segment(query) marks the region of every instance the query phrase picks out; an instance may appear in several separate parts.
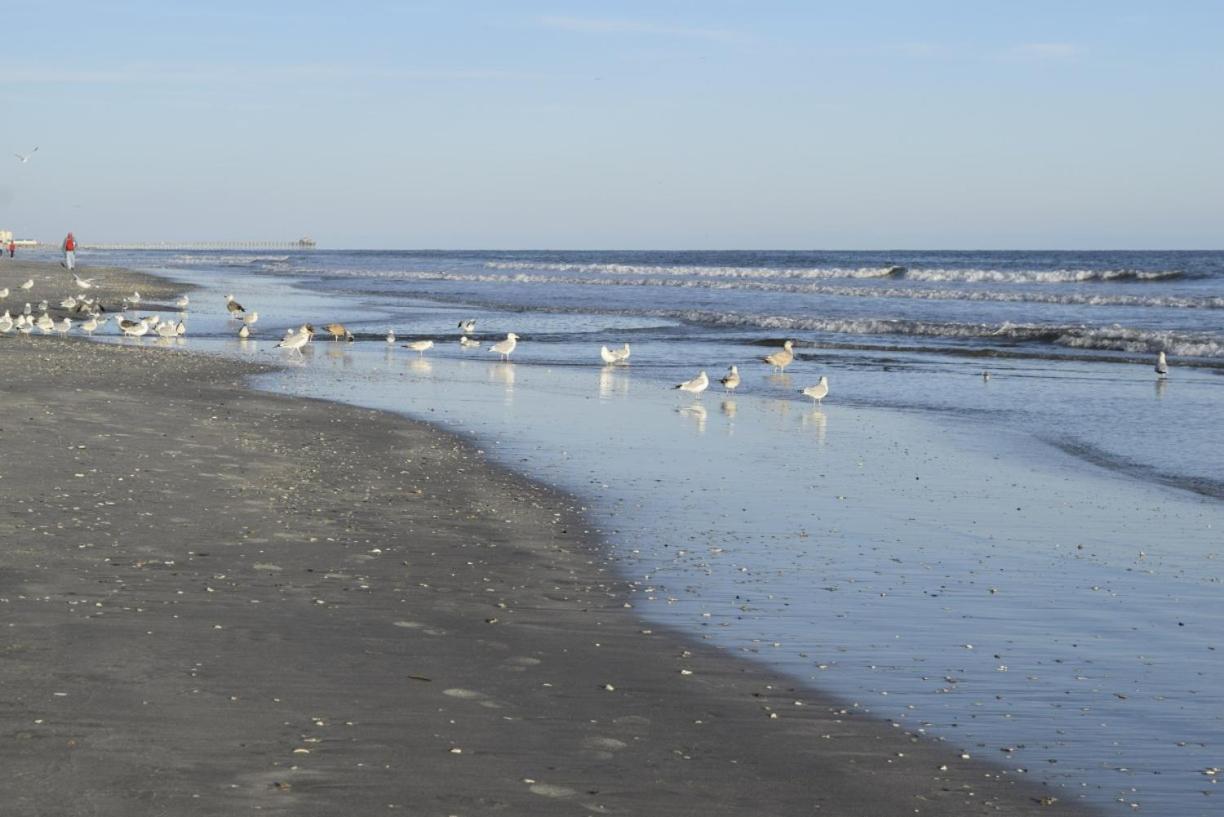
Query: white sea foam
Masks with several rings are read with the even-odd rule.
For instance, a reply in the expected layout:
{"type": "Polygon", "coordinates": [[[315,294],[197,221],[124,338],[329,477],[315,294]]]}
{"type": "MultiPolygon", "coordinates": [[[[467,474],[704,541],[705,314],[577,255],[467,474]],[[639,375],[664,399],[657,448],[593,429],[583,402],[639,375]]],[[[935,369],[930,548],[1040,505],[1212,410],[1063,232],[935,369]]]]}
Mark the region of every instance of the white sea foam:
{"type": "Polygon", "coordinates": [[[331,277],[345,276],[397,280],[440,280],[479,283],[512,283],[554,285],[681,288],[811,294],[844,297],[942,301],[949,300],[1013,303],[1035,303],[1064,305],[1150,307],[1188,309],[1224,309],[1224,297],[1214,296],[1139,295],[1074,291],[962,289],[883,286],[870,284],[846,285],[792,281],[739,280],[637,276],[594,277],[520,272],[478,273],[400,270],[390,271],[327,271],[331,277]]]}
{"type": "Polygon", "coordinates": [[[1047,284],[1134,280],[1139,281],[1167,280],[1182,277],[1179,271],[1100,270],[1082,269],[1022,270],[926,268],[876,267],[847,268],[841,267],[789,268],[685,265],[647,265],[596,263],[573,263],[514,261],[489,261],[484,265],[490,269],[580,273],[608,275],[635,275],[749,279],[778,279],[899,278],[927,282],[992,283],[1034,283],[1047,284]]]}

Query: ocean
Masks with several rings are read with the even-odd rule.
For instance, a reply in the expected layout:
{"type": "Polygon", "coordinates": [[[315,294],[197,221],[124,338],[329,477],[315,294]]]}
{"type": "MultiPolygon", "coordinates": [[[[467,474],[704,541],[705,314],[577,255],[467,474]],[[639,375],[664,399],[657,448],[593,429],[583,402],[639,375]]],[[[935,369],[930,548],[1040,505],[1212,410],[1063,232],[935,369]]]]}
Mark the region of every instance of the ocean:
{"type": "Polygon", "coordinates": [[[216,252],[82,252],[81,263],[146,269],[200,285],[188,314],[187,348],[289,363],[284,372],[260,378],[260,387],[386,408],[463,433],[500,462],[577,495],[611,550],[608,563],[640,613],[841,696],[851,706],[997,761],[1012,774],[1034,776],[1108,809],[1184,815],[1215,814],[1224,722],[1220,532],[1224,524],[1224,252],[737,252],[316,251],[300,253],[216,252]],[[270,348],[287,326],[343,320],[358,342],[316,341],[300,359],[270,348]],[[511,330],[522,338],[510,362],[457,345],[457,322],[471,318],[485,347],[511,330]],[[705,369],[714,381],[735,363],[744,383],[734,394],[716,384],[697,399],[669,388],[705,369]],[[222,306],[228,291],[261,315],[254,341],[240,344],[222,306]],[[779,374],[759,360],[789,338],[796,362],[779,374]],[[598,347],[628,343],[634,351],[626,366],[602,366],[598,347]],[[382,341],[390,327],[402,341],[433,338],[438,346],[422,355],[382,341]],[[830,397],[816,406],[798,392],[825,375],[830,397]],[[1167,379],[1152,371],[1160,350],[1170,358],[1167,379]]]}

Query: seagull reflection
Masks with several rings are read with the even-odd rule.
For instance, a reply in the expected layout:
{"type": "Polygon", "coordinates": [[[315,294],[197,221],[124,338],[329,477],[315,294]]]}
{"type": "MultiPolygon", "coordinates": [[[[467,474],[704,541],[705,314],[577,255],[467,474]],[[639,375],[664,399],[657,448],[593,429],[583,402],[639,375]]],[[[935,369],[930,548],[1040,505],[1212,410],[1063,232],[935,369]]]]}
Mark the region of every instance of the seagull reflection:
{"type": "Polygon", "coordinates": [[[676,409],[678,413],[689,418],[694,422],[698,434],[704,434],[707,426],[708,413],[704,406],[694,404],[676,409]]]}
{"type": "Polygon", "coordinates": [[[406,365],[409,370],[414,374],[423,377],[427,377],[431,375],[433,366],[430,360],[423,357],[423,354],[414,359],[409,359],[406,365]]]}
{"type": "Polygon", "coordinates": [[[725,400],[720,403],[720,409],[723,415],[729,418],[735,418],[738,410],[736,402],[733,400],[725,400]]]}
{"type": "Polygon", "coordinates": [[[780,373],[766,375],[766,381],[773,385],[789,390],[793,387],[792,380],[790,374],[780,373]]]}
{"type": "Polygon", "coordinates": [[[504,386],[507,393],[512,395],[516,378],[516,370],[515,366],[506,362],[490,364],[489,371],[490,380],[504,386]]]}
{"type": "Polygon", "coordinates": [[[608,365],[601,368],[599,379],[598,392],[601,399],[610,399],[615,396],[626,396],[629,392],[629,378],[628,369],[623,366],[608,365]]]}
{"type": "Polygon", "coordinates": [[[1155,395],[1157,399],[1163,399],[1165,391],[1168,385],[1168,380],[1164,378],[1158,378],[1155,382],[1155,395]]]}
{"type": "Polygon", "coordinates": [[[801,427],[813,429],[815,432],[817,443],[822,446],[826,443],[827,425],[827,416],[821,409],[815,409],[801,416],[801,427]]]}

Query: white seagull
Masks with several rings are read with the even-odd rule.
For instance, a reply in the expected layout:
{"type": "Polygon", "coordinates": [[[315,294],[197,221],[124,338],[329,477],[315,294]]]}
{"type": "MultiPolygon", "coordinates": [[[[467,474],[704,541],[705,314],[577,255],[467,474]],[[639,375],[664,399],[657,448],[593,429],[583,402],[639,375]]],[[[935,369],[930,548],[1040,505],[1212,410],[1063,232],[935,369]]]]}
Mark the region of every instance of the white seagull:
{"type": "Polygon", "coordinates": [[[727,391],[734,391],[742,382],[736,365],[732,365],[729,369],[728,373],[723,377],[719,381],[727,391]]]}
{"type": "Polygon", "coordinates": [[[764,357],[760,359],[770,365],[775,369],[779,371],[784,371],[787,366],[793,361],[794,355],[792,351],[793,343],[791,340],[786,340],[783,345],[783,349],[764,357]]]}
{"type": "Polygon", "coordinates": [[[0,299],[7,298],[10,293],[10,288],[6,287],[0,290],[0,299]]]}
{"type": "Polygon", "coordinates": [[[306,324],[300,331],[292,331],[278,344],[276,348],[283,348],[292,350],[300,354],[300,349],[308,343],[314,330],[306,324]]]}
{"type": "Polygon", "coordinates": [[[516,348],[518,336],[512,332],[507,334],[505,339],[490,346],[488,351],[498,353],[502,360],[508,360],[510,355],[516,348]]]}
{"type": "Polygon", "coordinates": [[[249,326],[244,323],[238,331],[238,337],[244,340],[248,338],[251,334],[249,326]]]}
{"type": "Polygon", "coordinates": [[[480,346],[481,342],[477,340],[469,338],[464,335],[458,340],[462,348],[475,348],[480,346]]]}
{"type": "Polygon", "coordinates": [[[81,329],[90,335],[102,325],[107,320],[104,318],[100,319],[95,316],[91,316],[81,324],[81,329]]]}
{"type": "Polygon", "coordinates": [[[405,348],[416,351],[420,354],[434,346],[434,342],[431,340],[419,340],[401,345],[405,348]]]}
{"type": "Polygon", "coordinates": [[[20,285],[20,289],[27,291],[31,290],[34,285],[34,279],[30,278],[20,285]]]}
{"type": "Polygon", "coordinates": [[[92,288],[94,285],[94,279],[85,279],[81,278],[75,273],[72,275],[74,282],[80,289],[85,290],[92,288]]]}
{"type": "Polygon", "coordinates": [[[602,345],[600,349],[600,355],[603,362],[610,365],[615,364],[618,360],[617,356],[605,345],[602,345]]]}
{"type": "Polygon", "coordinates": [[[676,385],[673,389],[682,390],[697,395],[699,395],[709,387],[709,378],[703,369],[696,377],[676,385]]]}
{"type": "Polygon", "coordinates": [[[1167,376],[1168,372],[1168,365],[1164,351],[1159,351],[1157,361],[1155,367],[1155,372],[1161,377],[1167,376]]]}
{"type": "Polygon", "coordinates": [[[389,328],[386,337],[386,344],[393,345],[396,341],[396,337],[394,333],[393,329],[389,328]]]}
{"type": "Polygon", "coordinates": [[[811,398],[820,404],[824,397],[828,395],[829,390],[827,377],[822,376],[816,385],[810,386],[800,390],[801,394],[811,398]]]}
{"type": "Polygon", "coordinates": [[[259,314],[257,311],[253,311],[249,314],[245,315],[242,319],[243,323],[247,326],[253,326],[259,319],[259,314]]]}
{"type": "Polygon", "coordinates": [[[186,295],[181,295],[175,302],[175,306],[181,311],[186,311],[189,306],[189,297],[186,295]]]}
{"type": "Polygon", "coordinates": [[[20,162],[24,164],[28,162],[32,155],[37,152],[39,148],[36,146],[26,154],[14,153],[14,155],[20,162]]]}

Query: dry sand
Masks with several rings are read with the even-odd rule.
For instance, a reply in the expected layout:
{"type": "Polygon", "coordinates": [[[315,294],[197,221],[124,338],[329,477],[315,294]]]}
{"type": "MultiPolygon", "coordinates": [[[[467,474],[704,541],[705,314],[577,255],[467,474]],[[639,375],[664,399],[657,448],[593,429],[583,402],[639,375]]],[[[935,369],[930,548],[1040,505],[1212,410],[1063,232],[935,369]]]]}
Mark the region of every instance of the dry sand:
{"type": "MultiPolygon", "coordinates": [[[[384,413],[254,392],[242,385],[250,367],[139,343],[107,345],[49,337],[0,337],[0,380],[3,384],[0,558],[0,799],[5,814],[94,815],[374,814],[905,815],[1076,813],[1061,795],[871,718],[742,660],[638,620],[573,500],[488,463],[476,448],[428,426],[384,413]]],[[[57,302],[71,284],[63,270],[42,266],[33,296],[57,302]]],[[[117,287],[168,300],[174,294],[131,272],[117,287]]],[[[18,284],[34,266],[0,262],[0,286],[18,284]]],[[[85,269],[112,284],[120,274],[85,269]]]]}

